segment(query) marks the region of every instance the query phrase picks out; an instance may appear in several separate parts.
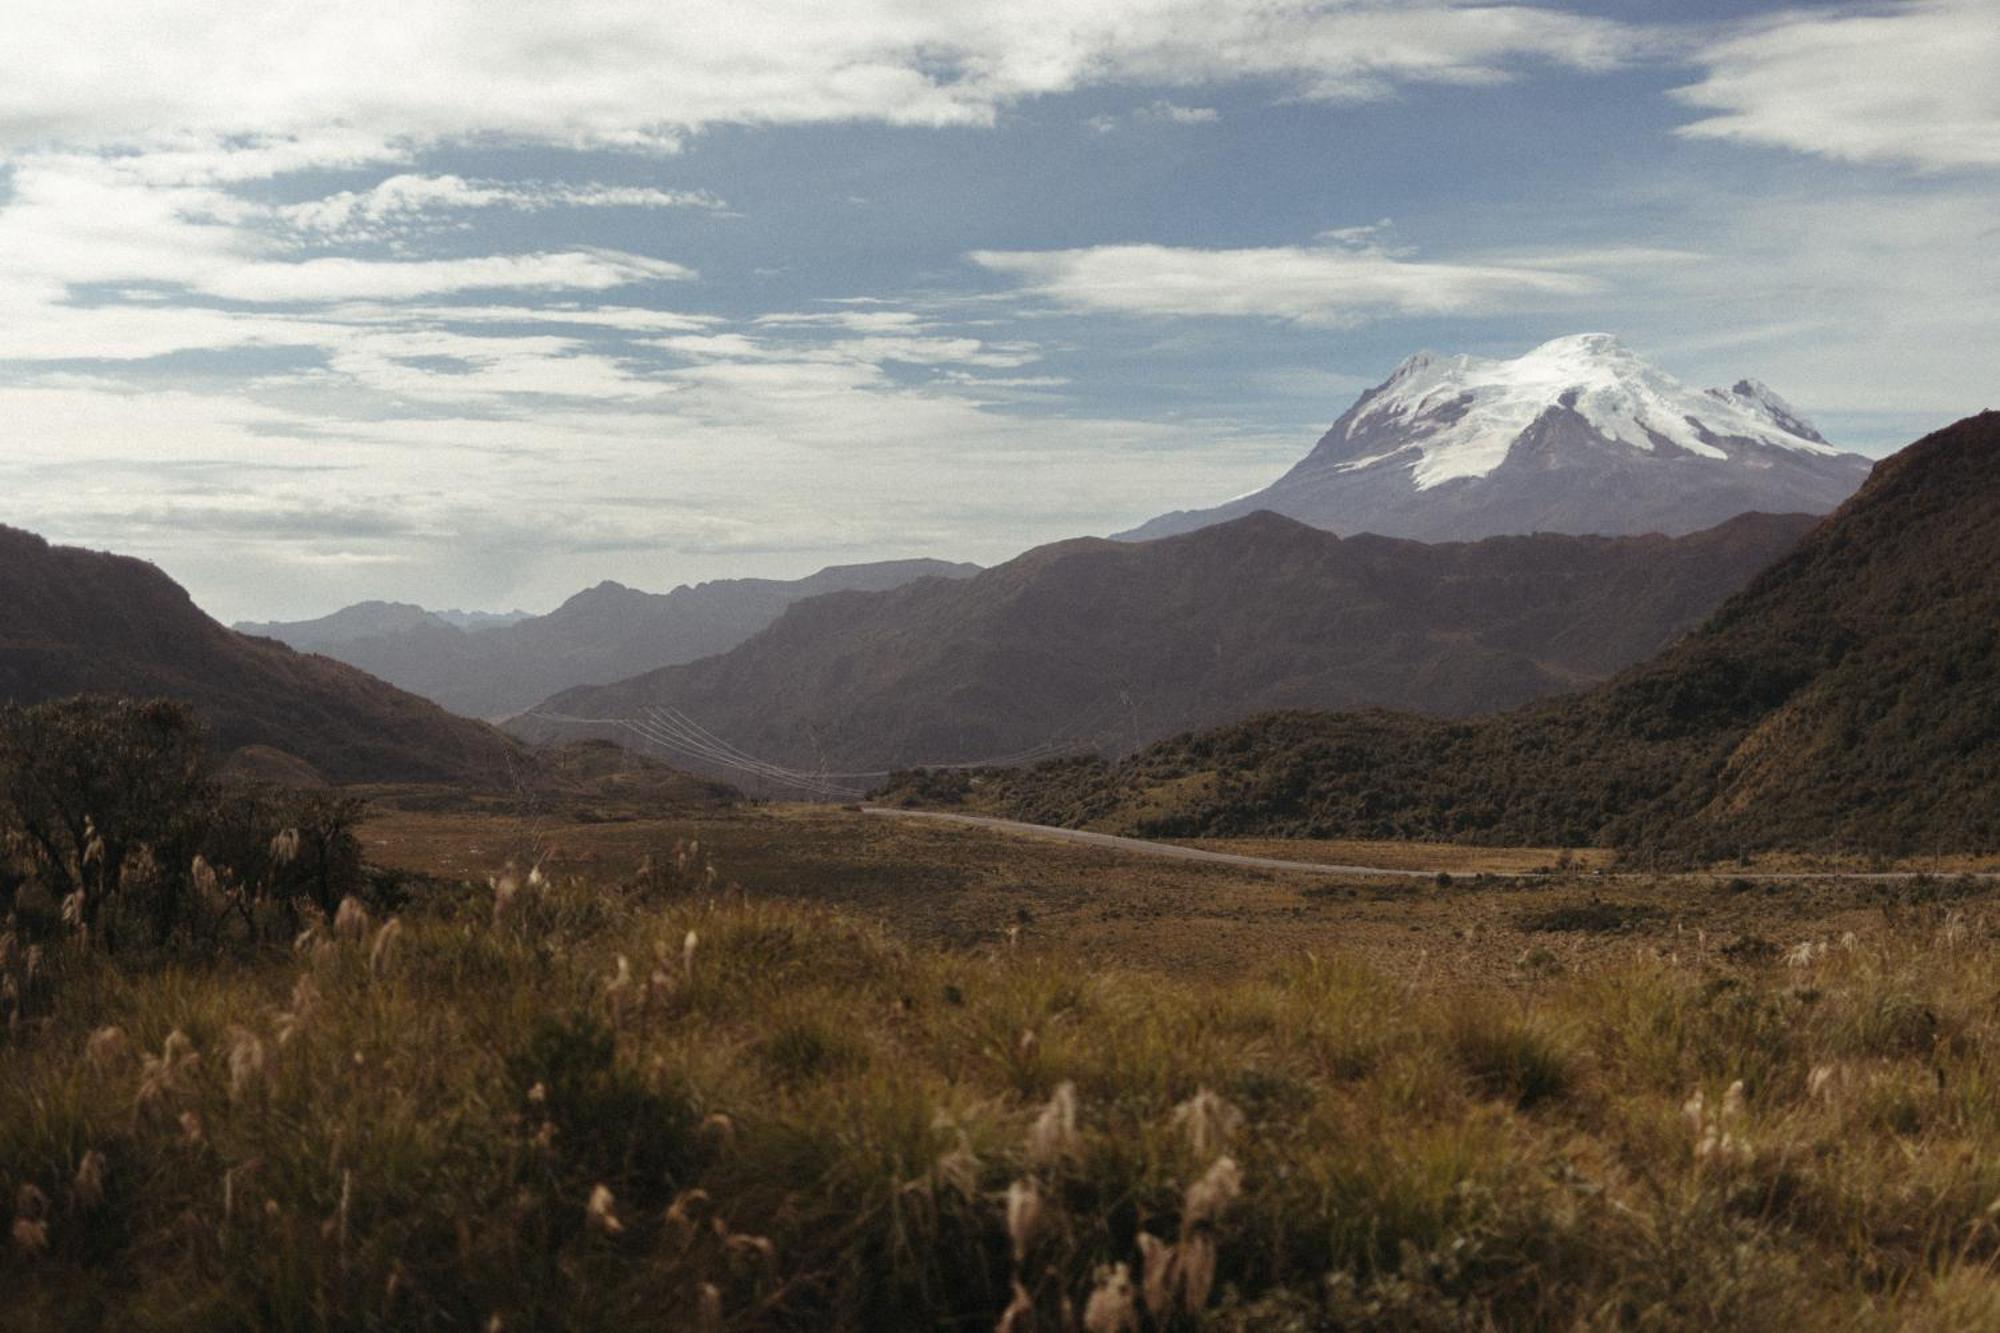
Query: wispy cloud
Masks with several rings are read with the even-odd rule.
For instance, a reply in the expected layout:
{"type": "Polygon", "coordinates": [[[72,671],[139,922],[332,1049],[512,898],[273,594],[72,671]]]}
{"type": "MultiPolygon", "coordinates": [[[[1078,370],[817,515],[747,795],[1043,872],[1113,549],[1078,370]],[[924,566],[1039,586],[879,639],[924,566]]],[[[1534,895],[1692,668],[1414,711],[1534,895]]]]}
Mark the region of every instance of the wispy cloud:
{"type": "Polygon", "coordinates": [[[1676,92],[1682,101],[1712,113],[1682,128],[1683,135],[1768,145],[1854,161],[1902,164],[1931,169],[2000,168],[2000,14],[1992,0],[1907,0],[1900,4],[1833,13],[1805,9],[1753,25],[1699,53],[1707,77],[1676,92]]]}
{"type": "Polygon", "coordinates": [[[1350,327],[1389,316],[1467,313],[1546,305],[1597,290],[1595,279],[1536,266],[1416,260],[1365,240],[1360,243],[1237,249],[1203,249],[1143,244],[1109,245],[1050,251],[976,251],[969,258],[985,268],[1020,279],[1029,292],[1073,309],[1142,316],[1271,318],[1311,327],[1350,327]]]}
{"type": "Polygon", "coordinates": [[[322,198],[276,208],[274,213],[281,221],[322,238],[373,239],[463,210],[498,208],[535,213],[555,208],[672,208],[723,209],[723,202],[707,191],[672,191],[651,187],[552,184],[541,182],[470,181],[458,176],[398,173],[362,191],[344,191],[322,198]]]}

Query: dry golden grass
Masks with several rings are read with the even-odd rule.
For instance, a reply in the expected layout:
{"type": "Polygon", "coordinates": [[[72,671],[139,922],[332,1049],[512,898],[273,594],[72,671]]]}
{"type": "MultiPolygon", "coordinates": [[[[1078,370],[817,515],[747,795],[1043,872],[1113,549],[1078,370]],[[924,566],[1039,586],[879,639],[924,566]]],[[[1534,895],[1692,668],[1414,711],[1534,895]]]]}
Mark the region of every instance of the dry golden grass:
{"type": "MultiPolygon", "coordinates": [[[[1107,964],[1223,978],[1306,954],[1349,957],[1395,977],[1425,977],[1435,984],[1485,983],[1662,953],[1693,957],[1880,930],[1884,908],[1911,896],[1909,886],[1791,880],[1745,885],[1714,879],[1560,877],[1534,880],[1478,879],[1478,868],[1507,865],[1505,850],[1457,849],[1471,869],[1443,888],[1429,880],[1328,877],[1181,862],[958,825],[881,819],[823,806],[776,806],[658,820],[529,823],[504,815],[384,813],[368,821],[360,834],[371,859],[389,866],[475,880],[539,860],[553,872],[613,884],[684,837],[695,837],[739,881],[758,892],[869,914],[909,938],[956,947],[999,945],[1011,937],[1030,951],[1061,946],[1107,964]]],[[[1420,860],[1455,849],[1351,843],[1310,845],[1332,856],[1420,860]]],[[[1286,854],[1293,845],[1232,840],[1205,845],[1257,854],[1286,854]]],[[[1553,863],[1555,854],[1534,853],[1535,866],[1553,863]]]]}
{"type": "Polygon", "coordinates": [[[1358,840],[1251,838],[1170,839],[1178,845],[1229,853],[1330,864],[1445,871],[1454,875],[1524,875],[1561,869],[1581,871],[1611,868],[1616,854],[1604,849],[1481,847],[1453,844],[1358,840]]]}
{"type": "MultiPolygon", "coordinates": [[[[119,964],[60,946],[39,961],[38,1008],[0,1043],[0,1285],[8,1329],[1126,1329],[1989,1328],[2000,1314],[2000,1021],[1993,1002],[2000,917],[1984,895],[1945,884],[1865,907],[1718,890],[1693,927],[1663,904],[1569,888],[1341,891],[1155,862],[1142,872],[1103,852],[1024,845],[819,813],[778,812],[702,824],[701,842],[754,854],[777,879],[716,875],[664,825],[501,827],[489,818],[389,816],[368,829],[383,857],[458,874],[516,847],[548,854],[492,884],[433,885],[402,905],[379,901],[289,948],[119,964]],[[1422,919],[1431,940],[1451,921],[1494,920],[1551,946],[1484,979],[1391,951],[1392,921],[1422,919]],[[938,948],[943,922],[999,904],[1001,873],[1040,876],[1010,900],[1050,905],[1058,924],[938,948]],[[1183,905],[1205,890],[1215,914],[1124,919],[1093,935],[1106,896],[1132,906],[1173,876],[1183,905]],[[1236,965],[1189,971],[1141,942],[1235,931],[1236,965]],[[927,848],[947,864],[904,864],[895,910],[865,914],[881,861],[927,848]],[[1773,948],[1732,948],[1720,935],[1729,916],[1796,927],[1773,948]],[[1290,943],[1368,938],[1394,973],[1290,943]],[[912,921],[924,884],[951,900],[912,921]],[[1611,941],[1571,957],[1564,940],[1611,941]]],[[[1502,959],[1516,942],[1473,938],[1463,957],[1502,959]]]]}

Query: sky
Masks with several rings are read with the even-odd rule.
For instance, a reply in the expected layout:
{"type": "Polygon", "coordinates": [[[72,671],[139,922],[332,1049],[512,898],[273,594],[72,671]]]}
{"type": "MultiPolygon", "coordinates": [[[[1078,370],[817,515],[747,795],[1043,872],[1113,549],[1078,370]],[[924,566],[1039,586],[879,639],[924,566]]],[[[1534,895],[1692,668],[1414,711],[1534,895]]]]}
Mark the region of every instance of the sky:
{"type": "Polygon", "coordinates": [[[1511,356],[1553,336],[1602,329],[1691,384],[1764,379],[1841,444],[1877,456],[2000,397],[2000,0],[1781,5],[1665,0],[1496,5],[1429,0],[584,0],[563,6],[504,0],[11,0],[0,12],[0,522],[156,561],[221,619],[308,617],[372,596],[442,607],[543,610],[602,578],[646,588],[919,554],[992,563],[1043,541],[1123,529],[1164,510],[1212,504],[1272,481],[1365,389],[1416,349],[1511,356]]]}

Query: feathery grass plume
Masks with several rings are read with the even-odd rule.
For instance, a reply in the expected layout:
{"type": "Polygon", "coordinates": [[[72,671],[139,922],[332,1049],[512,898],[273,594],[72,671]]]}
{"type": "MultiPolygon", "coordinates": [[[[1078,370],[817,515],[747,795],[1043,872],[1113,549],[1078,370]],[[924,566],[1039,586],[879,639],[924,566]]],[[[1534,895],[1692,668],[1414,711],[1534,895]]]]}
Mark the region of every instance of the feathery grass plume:
{"type": "Polygon", "coordinates": [[[1808,940],[1791,947],[1785,954],[1786,965],[1793,968],[1806,968],[1826,955],[1828,945],[1823,941],[1808,940]]]}
{"type": "Polygon", "coordinates": [[[690,927],[684,938],[682,950],[682,958],[684,970],[688,977],[692,978],[696,954],[699,943],[698,933],[690,927]]]}
{"type": "Polygon", "coordinates": [[[396,947],[404,929],[399,917],[391,917],[377,930],[369,952],[369,965],[371,977],[377,980],[384,978],[393,966],[396,947]]]}
{"type": "Polygon", "coordinates": [[[1838,1064],[1828,1063],[1815,1066],[1810,1072],[1807,1083],[1807,1096],[1812,1099],[1831,1099],[1839,1084],[1844,1081],[1844,1072],[1838,1064]]]}
{"type": "Polygon", "coordinates": [[[32,1220],[18,1216],[12,1224],[11,1236],[14,1246],[25,1255],[32,1256],[47,1248],[48,1240],[48,1225],[46,1220],[32,1220]]]}
{"type": "Polygon", "coordinates": [[[85,1057],[89,1064],[100,1069],[108,1068],[124,1062],[131,1054],[131,1046],[122,1027],[115,1025],[107,1025],[95,1029],[86,1040],[85,1057]]]}
{"type": "Polygon", "coordinates": [[[615,1214],[615,1195],[606,1185],[599,1183],[592,1188],[586,1207],[586,1215],[588,1223],[605,1234],[615,1236],[623,1233],[624,1225],[615,1214]]]}
{"type": "Polygon", "coordinates": [[[971,1147],[969,1137],[964,1130],[942,1113],[933,1120],[933,1129],[955,1133],[955,1146],[935,1158],[932,1174],[934,1188],[941,1186],[948,1187],[964,1199],[970,1200],[977,1192],[981,1163],[971,1147]]]}
{"type": "Polygon", "coordinates": [[[255,1033],[244,1027],[232,1024],[227,1030],[227,1065],[229,1076],[229,1091],[232,1099],[239,1099],[262,1077],[266,1066],[266,1052],[263,1042],[255,1033]]]}
{"type": "Polygon", "coordinates": [[[1739,1078],[1730,1085],[1719,1108],[1710,1108],[1702,1091],[1698,1087],[1683,1106],[1682,1113],[1694,1135],[1694,1159],[1698,1167],[1724,1169],[1747,1165],[1754,1155],[1751,1145],[1741,1132],[1745,1115],[1743,1082],[1739,1078]]]}
{"type": "Polygon", "coordinates": [[[328,951],[335,947],[327,937],[323,922],[308,925],[294,937],[292,949],[294,955],[317,961],[328,951]]]}
{"type": "Polygon", "coordinates": [[[1029,1293],[1019,1280],[1012,1281],[1012,1298],[996,1324],[995,1333],[1030,1333],[1034,1326],[1034,1306],[1029,1293]]]}
{"type": "Polygon", "coordinates": [[[617,955],[613,974],[604,984],[603,993],[614,1023],[622,1022],[627,1002],[634,985],[632,972],[628,958],[622,953],[617,955]]]}
{"type": "Polygon", "coordinates": [[[320,1002],[320,991],[311,974],[302,972],[296,980],[291,997],[290,1008],[275,1013],[274,1024],[279,1044],[282,1048],[296,1037],[310,1021],[320,1002]]]}
{"type": "Polygon", "coordinates": [[[41,1190],[31,1183],[21,1185],[16,1194],[15,1209],[16,1216],[11,1229],[13,1244],[25,1255],[32,1256],[47,1248],[48,1240],[48,1200],[41,1190]]]}
{"type": "Polygon", "coordinates": [[[1086,1304],[1083,1317],[1083,1326],[1087,1333],[1138,1333],[1139,1318],[1128,1264],[1120,1262],[1098,1268],[1096,1284],[1086,1304]]]}
{"type": "Polygon", "coordinates": [[[1241,1128],[1244,1122],[1244,1114],[1222,1097],[1206,1088],[1201,1088],[1195,1095],[1179,1105],[1173,1113],[1173,1124],[1183,1131],[1194,1154],[1199,1158],[1207,1158],[1227,1147],[1229,1141],[1241,1128]]]}
{"type": "Polygon", "coordinates": [[[721,1289],[712,1282],[703,1281],[699,1286],[697,1300],[697,1316],[699,1333],[719,1333],[723,1327],[723,1304],[721,1289]]]}
{"type": "Polygon", "coordinates": [[[765,1236],[731,1231],[724,1228],[723,1240],[726,1251],[733,1254],[745,1256],[754,1255],[763,1261],[767,1267],[775,1270],[777,1263],[777,1252],[774,1243],[765,1236]]]}
{"type": "Polygon", "coordinates": [[[269,845],[269,854],[272,861],[279,866],[288,866],[295,862],[299,854],[301,842],[299,830],[295,827],[284,829],[273,837],[269,845]]]}
{"type": "Polygon", "coordinates": [[[513,905],[521,890],[521,883],[510,870],[491,883],[494,893],[494,900],[492,921],[497,927],[510,913],[513,905]]]}
{"type": "Polygon", "coordinates": [[[539,862],[531,867],[526,882],[528,887],[535,889],[542,889],[547,883],[539,862]]]}
{"type": "Polygon", "coordinates": [[[1066,1080],[1057,1086],[1030,1131],[1027,1142],[1029,1160],[1036,1166],[1051,1166],[1076,1156],[1081,1149],[1081,1139],[1076,1127],[1076,1101],[1074,1084],[1066,1080]]]}
{"type": "Polygon", "coordinates": [[[182,1112],[178,1119],[178,1123],[184,1144],[190,1147],[196,1147],[205,1142],[205,1124],[199,1112],[193,1109],[189,1109],[182,1112]]]}
{"type": "Polygon", "coordinates": [[[80,933],[87,930],[86,917],[87,893],[83,887],[79,887],[62,899],[60,906],[60,918],[63,924],[80,933]]]}
{"type": "Polygon", "coordinates": [[[197,854],[192,862],[192,879],[197,897],[205,910],[213,913],[223,910],[230,900],[230,888],[223,874],[219,872],[202,856],[197,854]]]}
{"type": "Polygon", "coordinates": [[[1136,1235],[1142,1262],[1142,1293],[1145,1306],[1156,1323],[1164,1324],[1173,1313],[1176,1289],[1179,1284],[1179,1259],[1177,1247],[1167,1244],[1149,1232],[1141,1231],[1136,1235]]]}
{"type": "Polygon", "coordinates": [[[1024,1028],[1017,1039],[1015,1046],[1015,1055],[1018,1062],[1024,1067],[1033,1064],[1039,1052],[1039,1039],[1034,1029],[1024,1028]]]}
{"type": "Polygon", "coordinates": [[[144,1054],[140,1081],[134,1100],[135,1115],[155,1106],[180,1089],[185,1079],[199,1062],[200,1057],[191,1040],[177,1027],[166,1038],[159,1055],[144,1054]]]}
{"type": "Polygon", "coordinates": [[[663,1245],[669,1237],[683,1252],[689,1247],[698,1233],[697,1215],[711,1200],[706,1191],[697,1188],[683,1191],[675,1198],[663,1217],[663,1245]]]}
{"type": "Polygon", "coordinates": [[[86,1151],[80,1162],[72,1182],[72,1201],[77,1208],[88,1210],[102,1201],[108,1167],[105,1155],[100,1150],[92,1149],[86,1151]]]}
{"type": "Polygon", "coordinates": [[[1180,1296],[1185,1309],[1192,1313],[1206,1309],[1214,1282],[1217,1254],[1213,1233],[1203,1228],[1183,1238],[1177,1247],[1177,1265],[1180,1282],[1180,1296]]]}
{"type": "Polygon", "coordinates": [[[1039,1225],[1042,1209],[1042,1200],[1039,1190],[1031,1178],[1018,1179],[1009,1186],[1005,1199],[1006,1228],[1011,1242],[1014,1261],[1017,1266],[1024,1262],[1039,1225]]]}
{"type": "Polygon", "coordinates": [[[345,940],[358,943],[368,935],[372,925],[370,916],[364,904],[356,897],[349,895],[341,900],[336,911],[333,926],[335,934],[345,940]]]}
{"type": "Polygon", "coordinates": [[[1186,1195],[1182,1224],[1184,1228],[1214,1223],[1241,1196],[1242,1186],[1240,1170],[1232,1158],[1225,1156],[1217,1159],[1200,1179],[1190,1186],[1186,1195]]]}

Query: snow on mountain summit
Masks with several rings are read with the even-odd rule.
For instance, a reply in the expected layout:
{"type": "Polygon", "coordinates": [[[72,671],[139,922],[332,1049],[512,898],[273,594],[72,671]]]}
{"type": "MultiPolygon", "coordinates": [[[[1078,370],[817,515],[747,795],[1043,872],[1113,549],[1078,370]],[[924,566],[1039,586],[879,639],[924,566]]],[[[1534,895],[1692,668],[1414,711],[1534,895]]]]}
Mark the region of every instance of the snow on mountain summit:
{"type": "Polygon", "coordinates": [[[1418,352],[1355,402],[1296,465],[1274,483],[1215,507],[1165,514],[1123,535],[1129,539],[1164,536],[1266,509],[1341,533],[1367,532],[1429,540],[1467,540],[1506,533],[1689,533],[1749,511],[1825,513],[1847,498],[1867,475],[1871,460],[1835,448],[1793,407],[1762,382],[1744,377],[1726,389],[1694,389],[1639,357],[1610,333],[1584,333],[1551,340],[1510,359],[1418,352]]]}
{"type": "Polygon", "coordinates": [[[1578,413],[1602,439],[1649,451],[1668,445],[1717,461],[1729,456],[1714,441],[1722,436],[1828,455],[1837,452],[1769,388],[1747,379],[1730,390],[1695,391],[1640,359],[1611,334],[1588,333],[1556,338],[1510,360],[1419,353],[1405,361],[1379,390],[1365,399],[1349,422],[1349,438],[1386,428],[1417,433],[1390,451],[1343,459],[1335,465],[1346,471],[1373,466],[1415,451],[1415,461],[1403,457],[1419,490],[1460,478],[1486,476],[1502,464],[1518,438],[1545,413],[1560,406],[1578,413]]]}

